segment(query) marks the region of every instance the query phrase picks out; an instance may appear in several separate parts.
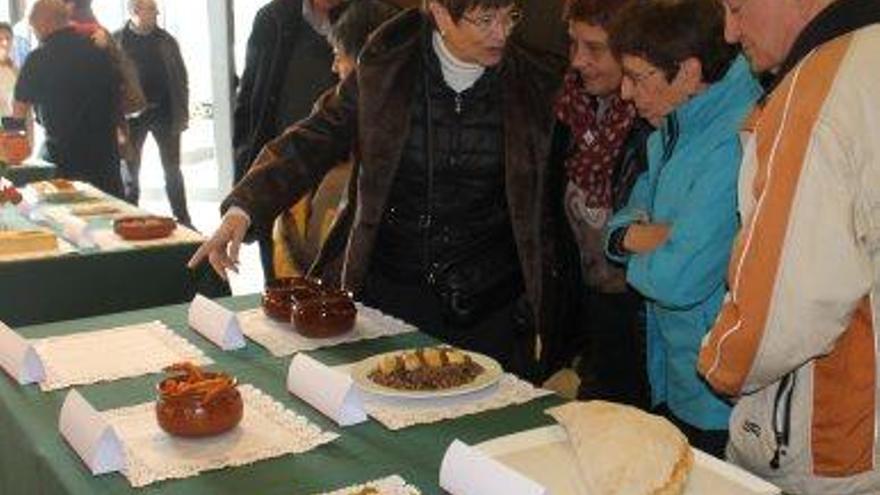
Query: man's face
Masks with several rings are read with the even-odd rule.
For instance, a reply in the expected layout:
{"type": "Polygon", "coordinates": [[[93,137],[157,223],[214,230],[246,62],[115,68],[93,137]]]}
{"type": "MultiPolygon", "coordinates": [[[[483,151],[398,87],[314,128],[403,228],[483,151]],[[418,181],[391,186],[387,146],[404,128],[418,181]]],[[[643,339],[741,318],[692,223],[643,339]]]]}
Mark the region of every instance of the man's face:
{"type": "Polygon", "coordinates": [[[440,4],[433,2],[429,6],[446,45],[453,54],[464,62],[490,67],[499,64],[503,57],[508,38],[521,17],[521,13],[515,5],[499,8],[490,8],[476,7],[470,9],[455,23],[448,11],[440,4]]]}
{"type": "Polygon", "coordinates": [[[739,43],[755,72],[775,71],[786,58],[800,30],[797,0],[723,0],[725,12],[725,39],[730,43],[739,43]]]}
{"type": "Polygon", "coordinates": [[[146,31],[154,29],[157,25],[158,9],[154,0],[140,0],[134,7],[132,15],[132,22],[139,28],[146,31]]]}
{"type": "Polygon", "coordinates": [[[570,39],[570,54],[571,66],[580,73],[585,89],[590,95],[602,97],[618,92],[621,83],[622,75],[621,67],[609,49],[607,31],[600,26],[578,21],[570,21],[568,31],[570,39]]]}

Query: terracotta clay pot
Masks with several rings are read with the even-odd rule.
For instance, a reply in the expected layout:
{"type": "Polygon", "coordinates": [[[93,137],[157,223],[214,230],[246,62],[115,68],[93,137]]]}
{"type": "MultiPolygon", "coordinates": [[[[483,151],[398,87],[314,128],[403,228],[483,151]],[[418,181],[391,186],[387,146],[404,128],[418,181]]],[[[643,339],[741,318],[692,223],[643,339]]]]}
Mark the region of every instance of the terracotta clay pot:
{"type": "MultiPolygon", "coordinates": [[[[167,378],[157,385],[156,417],[159,425],[163,430],[172,435],[184,437],[202,437],[216,435],[230,430],[239,424],[243,416],[243,402],[234,380],[232,386],[225,388],[209,397],[204,393],[167,394],[163,392],[165,382],[176,378],[167,378]]],[[[209,378],[219,376],[214,373],[206,373],[204,377],[209,378]]]]}
{"type": "Polygon", "coordinates": [[[292,277],[280,279],[266,286],[262,299],[262,307],[265,314],[276,321],[293,324],[293,329],[302,335],[311,338],[327,338],[341,335],[353,329],[357,312],[351,296],[348,292],[324,287],[320,280],[306,277],[292,277]]]}
{"type": "Polygon", "coordinates": [[[290,277],[278,279],[267,285],[262,297],[262,307],[265,314],[270,318],[276,321],[290,323],[292,318],[293,297],[301,300],[318,295],[322,290],[321,280],[307,277],[290,277]]]}
{"type": "Polygon", "coordinates": [[[326,292],[317,296],[300,300],[295,298],[292,310],[294,329],[302,335],[311,338],[328,338],[342,335],[352,330],[355,323],[357,311],[351,297],[347,292],[335,290],[326,292]]]}
{"type": "Polygon", "coordinates": [[[11,165],[19,165],[30,156],[31,152],[30,144],[25,133],[19,133],[3,131],[0,135],[0,153],[5,161],[11,165]]]}
{"type": "Polygon", "coordinates": [[[114,222],[114,232],[123,239],[132,241],[160,239],[170,236],[177,227],[177,223],[173,218],[154,216],[132,216],[116,219],[114,222]]]}

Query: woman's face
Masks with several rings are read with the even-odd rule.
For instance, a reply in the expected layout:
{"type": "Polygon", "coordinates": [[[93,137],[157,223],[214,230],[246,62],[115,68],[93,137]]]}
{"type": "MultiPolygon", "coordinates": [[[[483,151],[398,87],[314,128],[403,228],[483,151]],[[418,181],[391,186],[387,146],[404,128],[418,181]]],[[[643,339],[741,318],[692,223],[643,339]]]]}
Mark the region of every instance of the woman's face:
{"type": "Polygon", "coordinates": [[[665,117],[671,113],[693,93],[690,89],[690,79],[683,70],[684,64],[680,65],[679,69],[670,82],[662,70],[650,63],[642,57],[624,54],[621,59],[623,70],[623,77],[621,85],[621,95],[623,99],[633,102],[640,116],[649,122],[655,127],[659,127],[665,117]]]}
{"type": "Polygon", "coordinates": [[[592,96],[603,97],[619,91],[622,76],[621,66],[613,55],[608,45],[608,35],[606,30],[600,26],[578,21],[570,21],[569,25],[570,49],[570,62],[572,67],[580,73],[586,91],[592,96]]]}
{"type": "Polygon", "coordinates": [[[0,58],[4,59],[8,57],[11,51],[12,46],[13,36],[11,32],[4,30],[0,30],[0,58]]]}
{"type": "Polygon", "coordinates": [[[474,7],[465,12],[462,18],[455,22],[448,10],[437,2],[431,2],[429,5],[440,32],[448,49],[463,62],[489,67],[499,64],[503,58],[509,37],[522,17],[522,13],[514,4],[500,8],[492,8],[474,7]]]}

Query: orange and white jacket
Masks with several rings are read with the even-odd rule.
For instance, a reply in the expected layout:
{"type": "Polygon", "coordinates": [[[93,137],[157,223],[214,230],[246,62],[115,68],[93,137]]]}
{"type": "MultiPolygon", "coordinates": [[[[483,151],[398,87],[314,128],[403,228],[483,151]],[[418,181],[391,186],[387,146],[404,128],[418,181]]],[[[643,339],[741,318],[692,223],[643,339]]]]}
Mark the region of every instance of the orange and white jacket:
{"type": "Polygon", "coordinates": [[[880,300],[880,25],[872,24],[817,47],[790,72],[749,120],[749,133],[740,180],[740,204],[743,226],[731,257],[729,272],[730,291],[713,329],[704,340],[698,365],[701,372],[716,390],[737,400],[730,422],[729,459],[782,487],[787,493],[827,495],[880,493],[880,397],[878,393],[878,316],[880,300]]]}

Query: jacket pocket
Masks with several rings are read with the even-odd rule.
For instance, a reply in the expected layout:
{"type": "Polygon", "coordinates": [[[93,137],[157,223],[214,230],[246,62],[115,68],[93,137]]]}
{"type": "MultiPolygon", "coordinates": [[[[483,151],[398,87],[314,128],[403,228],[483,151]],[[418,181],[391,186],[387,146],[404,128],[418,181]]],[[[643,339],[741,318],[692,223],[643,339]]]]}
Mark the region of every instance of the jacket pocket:
{"type": "Polygon", "coordinates": [[[770,469],[777,470],[780,468],[783,458],[787,453],[790,443],[792,422],[791,418],[792,414],[792,402],[796,381],[796,374],[790,373],[783,377],[775,394],[772,413],[771,422],[775,444],[773,456],[769,462],[770,469]]]}
{"type": "MultiPolygon", "coordinates": [[[[775,455],[778,445],[774,428],[774,421],[779,392],[782,384],[780,382],[774,385],[740,398],[733,410],[730,421],[730,443],[728,447],[728,454],[729,460],[762,477],[771,478],[778,474],[777,470],[771,468],[770,464],[775,455]]],[[[779,459],[780,466],[785,465],[786,458],[780,454],[779,459]]]]}

